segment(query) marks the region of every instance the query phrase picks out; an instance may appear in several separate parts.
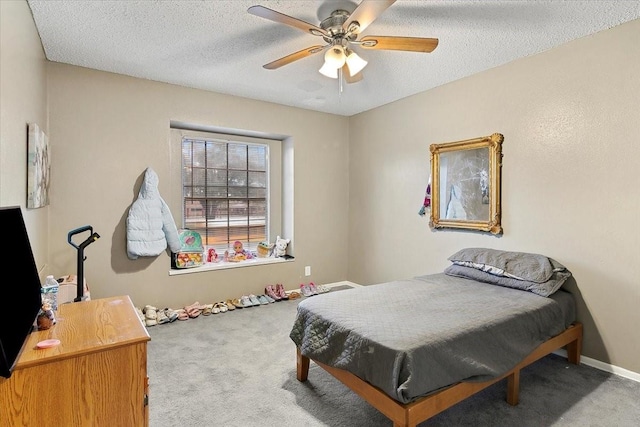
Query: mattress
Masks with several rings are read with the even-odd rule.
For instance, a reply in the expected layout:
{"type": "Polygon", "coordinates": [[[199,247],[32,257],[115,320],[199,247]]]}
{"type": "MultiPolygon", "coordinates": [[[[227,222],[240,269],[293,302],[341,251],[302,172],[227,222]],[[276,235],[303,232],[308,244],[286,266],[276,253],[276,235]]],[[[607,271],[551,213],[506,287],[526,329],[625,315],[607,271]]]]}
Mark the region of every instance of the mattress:
{"type": "Polygon", "coordinates": [[[290,336],[303,355],[327,365],[348,371],[375,386],[399,402],[406,403],[461,381],[485,381],[506,373],[543,342],[565,330],[575,319],[575,303],[571,294],[561,290],[547,297],[516,289],[512,289],[440,273],[313,296],[300,302],[290,336]]]}

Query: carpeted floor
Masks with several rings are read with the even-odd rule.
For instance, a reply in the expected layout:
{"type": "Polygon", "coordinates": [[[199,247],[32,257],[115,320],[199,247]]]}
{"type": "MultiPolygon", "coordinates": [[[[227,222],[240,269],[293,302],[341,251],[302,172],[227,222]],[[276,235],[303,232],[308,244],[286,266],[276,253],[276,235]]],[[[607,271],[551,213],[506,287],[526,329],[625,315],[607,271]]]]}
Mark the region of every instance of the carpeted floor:
{"type": "MultiPolygon", "coordinates": [[[[296,380],[295,348],[288,335],[296,313],[297,299],[206,316],[149,327],[148,367],[150,380],[150,427],[213,425],[220,426],[344,426],[353,427],[392,426],[390,421],[358,396],[312,362],[308,380],[304,384],[296,380]]],[[[635,427],[640,425],[640,383],[585,366],[571,365],[559,356],[549,355],[523,370],[521,376],[520,404],[513,407],[505,402],[506,384],[503,380],[420,425],[426,426],[519,426],[600,426],[635,427]]]]}

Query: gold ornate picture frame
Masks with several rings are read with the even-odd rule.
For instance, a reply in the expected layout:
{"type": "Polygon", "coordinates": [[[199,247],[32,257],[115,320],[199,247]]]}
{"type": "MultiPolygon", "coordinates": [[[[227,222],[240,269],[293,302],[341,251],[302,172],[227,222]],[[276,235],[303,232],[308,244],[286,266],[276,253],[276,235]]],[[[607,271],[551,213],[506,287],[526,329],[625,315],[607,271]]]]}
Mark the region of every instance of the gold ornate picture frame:
{"type": "Polygon", "coordinates": [[[448,228],[473,230],[501,234],[503,230],[501,224],[501,175],[503,134],[495,133],[489,136],[460,141],[430,145],[432,186],[431,191],[431,210],[430,225],[432,229],[448,228]]]}

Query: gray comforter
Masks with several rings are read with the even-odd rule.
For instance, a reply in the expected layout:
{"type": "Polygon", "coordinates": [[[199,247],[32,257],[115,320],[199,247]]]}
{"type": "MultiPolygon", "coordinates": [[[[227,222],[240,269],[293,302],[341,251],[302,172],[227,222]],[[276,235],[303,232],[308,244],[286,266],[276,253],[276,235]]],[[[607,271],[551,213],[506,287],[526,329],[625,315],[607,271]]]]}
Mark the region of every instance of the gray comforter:
{"type": "Polygon", "coordinates": [[[441,273],[314,296],[300,302],[290,337],[304,355],[327,365],[346,370],[379,388],[396,400],[405,403],[460,381],[485,381],[507,372],[544,341],[566,329],[575,319],[575,307],[572,295],[561,290],[547,298],[527,292],[450,276],[441,273]]]}

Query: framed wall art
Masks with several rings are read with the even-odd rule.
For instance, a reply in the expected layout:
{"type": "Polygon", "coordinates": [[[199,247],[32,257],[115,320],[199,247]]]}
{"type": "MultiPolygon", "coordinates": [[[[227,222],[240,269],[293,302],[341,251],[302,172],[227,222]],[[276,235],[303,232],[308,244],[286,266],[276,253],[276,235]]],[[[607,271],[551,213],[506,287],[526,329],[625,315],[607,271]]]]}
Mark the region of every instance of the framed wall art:
{"type": "Polygon", "coordinates": [[[440,144],[430,145],[432,186],[431,191],[431,212],[430,225],[433,229],[444,228],[464,229],[489,232],[493,234],[501,234],[501,175],[503,134],[496,133],[489,136],[440,144]]]}
{"type": "Polygon", "coordinates": [[[49,205],[50,164],[48,141],[46,134],[41,130],[37,124],[32,123],[28,125],[28,154],[27,159],[28,163],[27,174],[27,208],[39,208],[49,205]]]}

